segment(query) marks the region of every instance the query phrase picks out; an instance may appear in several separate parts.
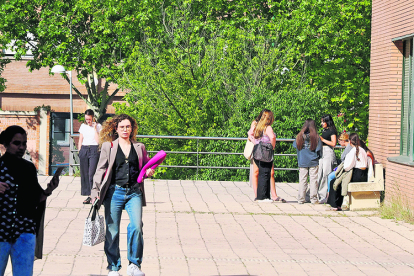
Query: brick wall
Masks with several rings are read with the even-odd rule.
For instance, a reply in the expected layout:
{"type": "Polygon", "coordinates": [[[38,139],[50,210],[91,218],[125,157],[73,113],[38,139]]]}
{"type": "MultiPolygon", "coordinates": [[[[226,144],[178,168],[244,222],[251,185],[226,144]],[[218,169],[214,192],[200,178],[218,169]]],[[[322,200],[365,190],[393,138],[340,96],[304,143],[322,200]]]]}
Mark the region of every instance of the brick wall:
{"type": "MultiPolygon", "coordinates": [[[[2,131],[9,126],[14,125],[18,125],[24,128],[27,132],[27,138],[28,142],[27,145],[27,149],[31,156],[33,162],[38,169],[39,165],[39,157],[40,125],[40,120],[39,115],[34,112],[29,112],[25,113],[21,112],[11,112],[7,113],[3,112],[0,115],[0,131],[2,131]]],[[[47,136],[49,139],[50,125],[50,114],[48,114],[47,123],[48,121],[48,125],[47,132],[48,130],[47,136]]],[[[3,154],[5,152],[5,148],[0,144],[0,150],[3,154]]],[[[49,160],[45,160],[46,162],[46,169],[49,165],[49,160]]],[[[49,156],[48,147],[47,148],[47,156],[49,156]]]]}
{"type": "MultiPolygon", "coordinates": [[[[68,82],[62,78],[61,74],[49,75],[49,68],[43,68],[30,72],[26,67],[27,59],[20,61],[13,61],[6,66],[2,75],[7,81],[6,83],[7,87],[4,93],[0,94],[0,109],[11,111],[33,111],[35,106],[50,105],[55,112],[69,112],[70,107],[69,94],[70,87],[68,82]]],[[[73,90],[73,104],[75,113],[83,113],[87,108],[86,104],[76,94],[73,90]]],[[[75,86],[81,93],[87,97],[86,87],[78,81],[75,75],[72,81],[75,86]]],[[[125,91],[119,91],[116,96],[110,104],[114,102],[123,102],[121,98],[125,95],[125,91]]],[[[109,104],[107,112],[113,114],[116,110],[109,104]]],[[[108,91],[110,92],[116,89],[116,85],[111,84],[108,91]]]]}
{"type": "Polygon", "coordinates": [[[387,157],[399,155],[400,141],[401,104],[402,90],[402,41],[392,42],[393,38],[414,34],[414,6],[412,0],[389,1],[381,0],[372,0],[372,30],[371,53],[370,97],[369,133],[368,137],[370,149],[374,152],[376,159],[383,164],[386,169],[386,198],[396,194],[397,192],[406,196],[409,202],[414,206],[414,184],[412,180],[414,177],[414,167],[394,163],[387,161],[387,157]]]}

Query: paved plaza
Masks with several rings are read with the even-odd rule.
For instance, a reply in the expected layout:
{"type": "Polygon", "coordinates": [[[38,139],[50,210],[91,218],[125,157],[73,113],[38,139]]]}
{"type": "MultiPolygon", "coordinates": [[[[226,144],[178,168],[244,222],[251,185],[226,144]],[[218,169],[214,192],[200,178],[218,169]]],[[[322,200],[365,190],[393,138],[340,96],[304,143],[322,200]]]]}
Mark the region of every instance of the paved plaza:
{"type": "MultiPolygon", "coordinates": [[[[259,275],[414,275],[414,225],[381,219],[374,211],[354,212],[328,212],[325,205],[296,204],[297,184],[277,183],[278,194],[286,199],[289,203],[257,203],[253,201],[252,190],[246,182],[146,180],[147,205],[143,214],[145,247],[142,268],[147,276],[166,275],[224,275],[228,276],[259,275]]],[[[82,204],[84,197],[80,195],[80,178],[66,177],[61,178],[61,184],[48,200],[46,212],[44,254],[43,259],[35,261],[34,275],[107,275],[103,243],[93,247],[82,246],[84,222],[91,206],[82,204]]],[[[127,267],[126,234],[129,215],[124,211],[121,227],[121,251],[123,267],[120,273],[125,276],[127,267]]],[[[51,177],[38,177],[44,187],[51,177]]],[[[5,275],[11,275],[10,263],[5,275]]]]}

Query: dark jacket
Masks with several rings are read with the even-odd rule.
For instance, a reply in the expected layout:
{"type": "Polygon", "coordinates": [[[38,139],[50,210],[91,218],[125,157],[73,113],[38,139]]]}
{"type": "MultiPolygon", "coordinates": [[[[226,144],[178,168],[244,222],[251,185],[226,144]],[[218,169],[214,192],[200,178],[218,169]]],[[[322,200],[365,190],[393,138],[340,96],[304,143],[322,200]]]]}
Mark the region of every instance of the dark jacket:
{"type": "Polygon", "coordinates": [[[319,165],[319,159],[321,158],[322,154],[322,143],[319,137],[318,138],[318,144],[315,150],[313,151],[310,150],[310,139],[309,134],[304,134],[304,143],[303,148],[299,150],[297,149],[296,140],[294,141],[293,146],[297,151],[298,167],[306,168],[309,167],[315,167],[319,165]]]}
{"type": "Polygon", "coordinates": [[[33,163],[21,158],[18,158],[8,153],[6,153],[0,157],[0,161],[3,161],[8,169],[10,174],[14,179],[15,183],[19,185],[17,196],[17,214],[32,220],[36,223],[36,252],[35,254],[38,259],[42,259],[43,235],[43,223],[45,208],[45,201],[40,202],[40,198],[44,191],[38,182],[36,168],[33,163]]]}

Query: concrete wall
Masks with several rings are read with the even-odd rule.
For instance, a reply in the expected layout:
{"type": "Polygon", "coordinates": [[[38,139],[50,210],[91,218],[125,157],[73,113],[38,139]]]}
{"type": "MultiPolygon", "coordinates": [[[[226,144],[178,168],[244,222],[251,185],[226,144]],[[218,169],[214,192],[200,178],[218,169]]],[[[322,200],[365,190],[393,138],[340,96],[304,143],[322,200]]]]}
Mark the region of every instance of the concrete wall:
{"type": "Polygon", "coordinates": [[[412,0],[389,1],[383,0],[372,0],[372,31],[371,54],[370,93],[369,133],[368,137],[370,149],[374,152],[376,159],[384,165],[386,173],[385,183],[386,189],[386,199],[397,194],[405,196],[414,208],[414,167],[390,162],[387,158],[393,156],[398,156],[400,151],[401,104],[402,92],[402,41],[392,42],[392,39],[407,35],[414,34],[414,4],[412,0]]]}

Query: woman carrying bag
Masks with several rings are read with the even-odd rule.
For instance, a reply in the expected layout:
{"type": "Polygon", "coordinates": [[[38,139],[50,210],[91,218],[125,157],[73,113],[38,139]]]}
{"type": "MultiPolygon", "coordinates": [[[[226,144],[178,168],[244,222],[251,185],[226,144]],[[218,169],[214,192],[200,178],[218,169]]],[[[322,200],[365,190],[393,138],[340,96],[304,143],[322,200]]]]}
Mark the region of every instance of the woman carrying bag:
{"type": "Polygon", "coordinates": [[[255,200],[262,201],[278,201],[285,203],[285,200],[277,196],[274,180],[273,156],[276,143],[276,136],[271,126],[274,121],[274,115],[270,110],[266,109],[262,111],[262,115],[255,128],[253,134],[254,143],[255,145],[253,151],[254,171],[258,172],[252,176],[257,178],[257,188],[255,200]],[[272,200],[270,194],[272,194],[272,200]]]}
{"type": "MultiPolygon", "coordinates": [[[[146,205],[144,183],[137,183],[137,179],[141,169],[148,162],[149,158],[144,144],[138,143],[135,139],[137,132],[137,124],[135,120],[126,114],[121,114],[106,122],[101,132],[101,140],[102,144],[100,156],[96,172],[94,176],[94,182],[91,194],[93,201],[98,200],[97,207],[104,203],[105,210],[106,234],[104,248],[107,258],[109,272],[107,276],[120,276],[119,271],[121,268],[121,259],[119,245],[120,225],[122,210],[125,209],[129,216],[130,221],[127,231],[127,248],[129,264],[127,270],[127,275],[134,276],[145,276],[141,269],[143,250],[142,219],[142,207],[146,205]]],[[[146,173],[149,177],[153,175],[154,169],[147,169],[146,173]]]]}

